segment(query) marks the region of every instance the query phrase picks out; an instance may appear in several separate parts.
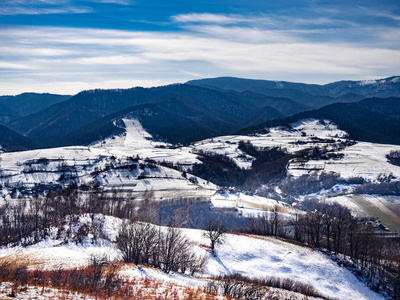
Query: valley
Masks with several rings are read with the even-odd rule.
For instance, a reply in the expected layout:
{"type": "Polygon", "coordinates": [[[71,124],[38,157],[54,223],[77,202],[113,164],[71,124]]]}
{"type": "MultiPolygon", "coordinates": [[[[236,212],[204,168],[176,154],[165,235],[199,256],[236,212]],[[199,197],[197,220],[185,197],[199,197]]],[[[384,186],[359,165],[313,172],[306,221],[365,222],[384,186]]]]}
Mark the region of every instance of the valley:
{"type": "MultiPolygon", "coordinates": [[[[19,130],[20,134],[7,128],[8,139],[0,138],[0,268],[0,298],[16,292],[22,300],[37,296],[37,282],[47,287],[49,297],[55,297],[62,289],[75,293],[75,297],[97,297],[96,288],[118,300],[136,293],[138,299],[158,299],[156,295],[178,299],[241,299],[249,292],[248,299],[392,299],[397,298],[398,236],[400,229],[400,166],[395,162],[400,145],[353,138],[354,134],[344,129],[356,128],[357,120],[350,124],[340,119],[322,117],[325,106],[283,118],[283,109],[277,105],[278,98],[268,99],[280,113],[272,120],[261,120],[265,110],[253,117],[259,124],[255,126],[245,118],[255,112],[241,111],[250,107],[245,101],[266,101],[271,95],[248,95],[243,91],[209,90],[205,87],[195,88],[198,94],[189,101],[173,99],[178,94],[189,98],[192,86],[169,86],[169,101],[155,100],[163,93],[162,88],[143,90],[86,91],[77,96],[81,101],[88,95],[97,111],[84,121],[85,107],[74,110],[74,96],[14,121],[3,119],[3,124],[19,130]],[[133,101],[128,94],[144,94],[146,98],[134,99],[136,104],[148,97],[151,103],[105,112],[104,103],[110,105],[115,94],[129,106],[133,101]],[[206,103],[195,103],[213,96],[217,116],[211,108],[205,114],[206,103]],[[52,141],[43,143],[38,137],[50,131],[52,141]],[[219,231],[222,238],[213,242],[206,235],[219,231]],[[86,278],[84,287],[65,278],[86,278]],[[63,117],[47,118],[62,107],[63,117]],[[32,132],[29,127],[29,122],[37,122],[32,132]],[[175,254],[168,254],[171,246],[175,254]]],[[[363,108],[373,105],[382,113],[399,98],[352,101],[363,108]]],[[[255,84],[253,92],[271,93],[272,87],[265,90],[255,84]]],[[[324,91],[330,102],[340,95],[324,91]]],[[[313,101],[296,106],[308,110],[313,101]]],[[[388,121],[398,118],[395,108],[388,121]]]]}

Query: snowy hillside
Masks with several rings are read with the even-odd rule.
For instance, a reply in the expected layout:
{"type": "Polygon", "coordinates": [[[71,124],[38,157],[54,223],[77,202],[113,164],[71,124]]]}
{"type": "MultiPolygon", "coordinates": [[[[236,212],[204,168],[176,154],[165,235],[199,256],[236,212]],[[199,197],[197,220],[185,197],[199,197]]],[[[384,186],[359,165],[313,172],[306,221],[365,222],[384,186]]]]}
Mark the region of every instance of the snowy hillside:
{"type": "Polygon", "coordinates": [[[167,150],[160,151],[156,146],[160,144],[151,142],[145,138],[150,137],[141,127],[137,120],[125,120],[127,131],[124,136],[110,138],[102,143],[87,147],[70,147],[46,149],[9,153],[2,154],[0,183],[9,188],[3,189],[3,196],[10,195],[10,189],[15,188],[23,189],[38,186],[66,184],[76,180],[81,184],[88,184],[94,180],[99,182],[102,187],[106,189],[117,187],[125,192],[132,193],[134,197],[140,197],[146,190],[153,190],[158,198],[211,196],[216,191],[216,186],[200,179],[192,180],[182,177],[181,172],[155,164],[151,159],[155,157],[161,159],[163,155],[171,157],[176,156],[176,160],[183,162],[186,156],[189,161],[196,161],[195,155],[186,153],[181,156],[179,151],[167,150]]]}
{"type": "MultiPolygon", "coordinates": [[[[132,200],[157,199],[157,225],[177,220],[193,228],[205,228],[208,220],[219,218],[230,228],[265,235],[280,235],[286,238],[293,234],[295,221],[302,216],[314,216],[300,205],[309,195],[326,203],[339,203],[349,208],[355,216],[377,217],[387,226],[396,230],[398,225],[398,197],[361,194],[352,194],[361,184],[350,181],[353,177],[366,183],[396,183],[400,175],[400,167],[389,163],[386,157],[393,150],[400,151],[400,146],[355,142],[346,139],[346,132],[339,130],[333,122],[310,119],[297,122],[288,127],[269,128],[262,133],[251,135],[223,136],[181,146],[155,141],[136,118],[127,117],[116,123],[125,130],[124,134],[108,137],[86,147],[65,147],[0,154],[0,206],[4,211],[33,210],[35,203],[43,204],[50,199],[57,205],[48,208],[37,208],[36,220],[41,215],[52,214],[56,223],[43,223],[53,224],[49,231],[40,225],[35,225],[35,215],[30,215],[29,223],[36,231],[25,236],[22,244],[17,241],[7,247],[0,248],[0,263],[10,263],[44,271],[85,268],[96,262],[115,262],[114,268],[125,281],[156,294],[177,293],[182,300],[194,293],[202,294],[196,299],[225,299],[218,291],[219,282],[237,274],[248,280],[264,280],[275,276],[280,283],[290,280],[313,288],[318,295],[338,299],[382,299],[349,271],[318,251],[274,238],[235,233],[224,234],[223,243],[215,245],[216,256],[210,254],[210,241],[203,236],[203,231],[195,229],[180,229],[192,243],[200,263],[205,257],[201,270],[182,274],[163,272],[152,267],[139,267],[130,263],[121,263],[122,251],[115,244],[123,219],[91,213],[89,188],[98,185],[104,193],[101,202],[116,213],[115,204],[125,203],[121,210],[132,209],[125,218],[132,219],[151,216],[132,200]],[[261,182],[255,193],[232,186],[219,186],[207,178],[193,175],[195,167],[205,166],[206,172],[219,163],[211,158],[226,160],[219,176],[226,177],[235,172],[238,177],[265,173],[268,168],[260,169],[260,173],[251,173],[259,167],[262,154],[266,163],[283,158],[284,178],[268,184],[261,182]],[[289,203],[285,188],[293,189],[310,180],[319,183],[326,174],[341,183],[325,188],[319,186],[314,192],[294,193],[289,203]],[[78,196],[74,208],[67,198],[57,203],[57,194],[35,199],[32,195],[50,190],[55,191],[76,182],[78,196]],[[57,215],[58,205],[68,204],[62,216],[57,215]],[[268,227],[263,233],[257,233],[261,222],[268,227]],[[215,285],[212,298],[208,298],[211,288],[210,282],[215,285]],[[21,200],[26,200],[26,206],[18,205],[21,200]],[[69,209],[77,215],[68,216],[69,209]],[[162,209],[160,203],[170,203],[162,209]],[[267,192],[257,194],[263,187],[267,192]]],[[[291,299],[313,299],[313,295],[302,295],[297,291],[271,287],[266,292],[291,299]]],[[[0,298],[10,286],[6,284],[0,285],[0,298]]],[[[317,248],[326,244],[321,234],[321,244],[313,244],[317,248]]],[[[25,219],[21,217],[18,224],[25,224],[25,219]]],[[[272,163],[268,169],[280,168],[272,163]]],[[[306,244],[306,232],[301,240],[306,244]]],[[[38,292],[32,287],[31,294],[38,292]]],[[[51,290],[53,296],[58,290],[51,290]]]]}
{"type": "Polygon", "coordinates": [[[123,135],[109,137],[87,147],[68,147],[36,150],[1,154],[0,183],[3,187],[0,199],[9,199],[24,195],[32,190],[39,190],[72,183],[87,184],[96,181],[106,190],[116,189],[128,197],[140,199],[146,191],[153,191],[155,199],[197,198],[202,197],[208,199],[215,194],[213,200],[214,207],[259,208],[272,207],[279,203],[252,195],[250,201],[242,199],[240,204],[237,200],[238,196],[226,194],[216,194],[219,187],[205,179],[199,178],[190,174],[190,170],[193,165],[202,163],[198,156],[202,153],[211,153],[228,157],[241,169],[250,169],[256,158],[240,149],[239,144],[245,142],[259,149],[278,147],[292,153],[311,148],[323,149],[323,153],[334,154],[333,158],[326,159],[290,160],[287,166],[288,174],[295,178],[305,174],[315,174],[335,172],[342,178],[362,177],[367,182],[377,182],[385,178],[400,178],[400,167],[389,163],[385,156],[394,150],[400,151],[400,146],[375,144],[362,142],[354,143],[346,140],[346,133],[338,129],[336,125],[329,121],[320,122],[312,119],[299,121],[288,128],[271,128],[262,134],[251,135],[225,136],[197,142],[187,146],[175,147],[165,143],[155,141],[143,128],[137,119],[125,117],[119,125],[127,131],[123,135]]]}
{"type": "MultiPolygon", "coordinates": [[[[317,251],[273,238],[251,236],[232,234],[226,234],[222,244],[218,244],[216,248],[216,257],[209,254],[207,248],[209,241],[203,237],[202,230],[182,229],[185,235],[193,241],[198,255],[206,257],[204,268],[194,276],[182,275],[175,273],[167,274],[151,268],[141,268],[128,264],[120,268],[120,276],[127,278],[146,278],[157,281],[192,288],[205,289],[211,278],[238,273],[253,278],[261,278],[271,277],[288,278],[311,285],[324,296],[340,299],[384,299],[370,290],[351,273],[317,251]]],[[[105,239],[91,241],[90,233],[81,244],[69,243],[65,244],[55,238],[24,248],[12,248],[0,250],[0,263],[6,260],[15,261],[22,265],[53,270],[60,268],[71,268],[84,267],[90,264],[94,257],[114,261],[120,260],[120,253],[113,243],[121,225],[121,220],[111,217],[103,217],[99,215],[94,219],[100,218],[105,239]]],[[[88,216],[81,216],[80,223],[92,222],[88,216]]]]}

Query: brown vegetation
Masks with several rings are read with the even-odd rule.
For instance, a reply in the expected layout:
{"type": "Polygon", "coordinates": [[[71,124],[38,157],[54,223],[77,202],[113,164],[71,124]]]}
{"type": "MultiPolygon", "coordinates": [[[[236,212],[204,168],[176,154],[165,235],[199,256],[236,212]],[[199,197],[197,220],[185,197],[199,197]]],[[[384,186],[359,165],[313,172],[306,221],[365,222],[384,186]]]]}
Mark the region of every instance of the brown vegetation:
{"type": "Polygon", "coordinates": [[[161,283],[157,281],[146,278],[123,278],[119,275],[122,265],[116,264],[105,266],[97,265],[88,267],[81,269],[59,270],[30,270],[26,267],[19,267],[12,264],[4,262],[0,264],[0,282],[11,282],[15,283],[13,290],[14,294],[28,285],[44,288],[46,287],[66,290],[88,295],[93,296],[97,299],[136,299],[140,300],[145,299],[154,299],[158,300],[165,299],[215,299],[216,295],[199,289],[176,286],[171,284],[161,283]]]}

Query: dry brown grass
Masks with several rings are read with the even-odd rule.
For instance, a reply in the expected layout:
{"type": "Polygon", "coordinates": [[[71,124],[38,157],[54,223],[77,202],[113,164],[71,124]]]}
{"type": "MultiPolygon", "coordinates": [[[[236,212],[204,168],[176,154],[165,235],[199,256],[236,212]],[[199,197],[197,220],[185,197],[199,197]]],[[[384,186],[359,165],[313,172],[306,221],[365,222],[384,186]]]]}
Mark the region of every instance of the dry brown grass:
{"type": "MultiPolygon", "coordinates": [[[[209,293],[197,288],[193,288],[162,282],[147,278],[122,278],[118,273],[127,265],[122,263],[103,266],[93,266],[77,269],[42,270],[31,268],[36,264],[23,254],[16,254],[1,259],[0,264],[0,282],[13,282],[18,292],[28,285],[42,288],[44,293],[47,288],[64,290],[65,293],[72,292],[76,292],[84,295],[88,295],[97,299],[133,299],[142,300],[146,299],[163,300],[197,299],[204,300],[222,298],[214,294],[209,293]]],[[[64,297],[62,293],[55,298],[60,299],[64,297]]],[[[71,299],[67,294],[64,299],[71,299]]],[[[134,267],[134,264],[129,264],[128,267],[134,267]]]]}

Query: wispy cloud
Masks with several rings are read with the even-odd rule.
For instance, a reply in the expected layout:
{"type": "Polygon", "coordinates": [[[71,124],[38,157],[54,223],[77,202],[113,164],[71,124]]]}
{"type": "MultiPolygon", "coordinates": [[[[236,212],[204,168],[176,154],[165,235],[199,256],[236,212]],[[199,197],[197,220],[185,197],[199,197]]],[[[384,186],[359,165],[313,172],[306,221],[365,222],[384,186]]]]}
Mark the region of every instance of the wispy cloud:
{"type": "Polygon", "coordinates": [[[5,61],[0,61],[0,70],[3,69],[9,69],[24,70],[33,69],[33,67],[28,65],[29,64],[21,63],[12,63],[5,61]]]}
{"type": "Polygon", "coordinates": [[[174,16],[171,19],[176,22],[186,24],[193,24],[191,23],[200,24],[215,24],[222,25],[239,24],[243,26],[248,26],[260,28],[279,29],[283,29],[292,28],[296,26],[321,25],[329,25],[336,26],[353,24],[350,21],[337,18],[327,17],[325,16],[321,17],[319,16],[306,18],[295,15],[297,14],[284,15],[271,15],[266,13],[254,15],[231,15],[221,14],[199,13],[193,13],[191,14],[182,14],[174,16]]]}
{"type": "MultiPolygon", "coordinates": [[[[69,27],[28,26],[24,27],[8,26],[0,30],[0,94],[15,93],[29,90],[73,93],[83,89],[97,88],[128,87],[136,85],[151,86],[188,80],[194,77],[227,75],[243,77],[292,80],[319,83],[340,79],[357,79],[383,77],[397,74],[400,67],[400,31],[397,25],[397,15],[388,9],[377,19],[384,18],[386,22],[369,24],[365,19],[371,12],[363,11],[360,19],[350,17],[355,11],[346,11],[341,14],[337,6],[320,8],[316,7],[309,17],[292,9],[275,13],[265,11],[261,13],[225,14],[200,13],[178,14],[156,19],[143,19],[153,25],[152,30],[118,30],[69,27]],[[160,31],[154,30],[159,25],[160,31]]],[[[84,6],[73,0],[45,0],[39,1],[18,0],[4,2],[12,10],[8,14],[17,14],[19,9],[27,9],[26,14],[58,13],[90,10],[96,7],[105,8],[109,4],[120,13],[121,5],[135,4],[129,0],[94,0],[80,1],[84,6]]],[[[129,20],[140,17],[126,14],[129,20]]]]}
{"type": "Polygon", "coordinates": [[[69,63],[81,64],[86,65],[129,65],[142,64],[149,63],[149,61],[145,59],[132,56],[122,55],[116,55],[114,56],[106,56],[90,57],[74,59],[70,60],[69,63]]]}
{"type": "Polygon", "coordinates": [[[359,12],[366,15],[374,17],[390,19],[395,21],[400,22],[400,15],[396,14],[391,11],[387,9],[381,10],[379,10],[364,6],[359,6],[358,9],[359,12]]]}
{"type": "Polygon", "coordinates": [[[52,1],[54,0],[40,0],[36,1],[32,0],[19,0],[13,1],[9,0],[5,0],[0,3],[0,16],[13,15],[33,15],[56,14],[61,14],[72,13],[74,14],[87,13],[92,11],[92,9],[88,7],[77,6],[73,5],[72,1],[68,0],[52,1]]]}
{"type": "Polygon", "coordinates": [[[182,23],[221,23],[225,24],[242,22],[247,20],[244,18],[239,16],[218,14],[204,13],[193,13],[189,14],[182,14],[171,17],[174,21],[182,23]]]}
{"type": "Polygon", "coordinates": [[[283,30],[267,30],[255,28],[247,27],[243,27],[235,26],[227,27],[215,25],[205,25],[203,26],[186,26],[185,28],[190,30],[194,32],[202,33],[211,38],[211,37],[224,40],[228,40],[245,42],[261,44],[264,43],[278,42],[280,43],[300,41],[296,35],[289,31],[283,30]]]}
{"type": "Polygon", "coordinates": [[[134,3],[134,1],[130,0],[85,0],[89,2],[100,3],[112,4],[127,5],[133,5],[134,3]]]}
{"type": "MultiPolygon", "coordinates": [[[[308,74],[344,75],[364,77],[382,73],[395,74],[400,68],[400,50],[375,47],[368,47],[354,43],[320,43],[288,37],[286,32],[269,32],[262,30],[235,27],[227,28],[214,26],[205,30],[202,34],[190,32],[135,32],[116,30],[26,27],[18,29],[5,29],[0,34],[0,38],[12,40],[12,48],[2,47],[3,58],[0,67],[3,82],[27,81],[35,74],[35,84],[41,89],[37,82],[40,78],[47,89],[47,81],[51,81],[56,85],[62,82],[75,82],[78,78],[81,84],[76,84],[75,92],[82,88],[94,88],[105,82],[121,83],[118,87],[126,87],[142,80],[149,82],[172,82],[180,81],[214,70],[214,74],[246,74],[251,73],[262,74],[266,78],[274,78],[273,74],[298,74],[299,78],[308,74]],[[13,47],[19,50],[12,54],[13,47]],[[255,43],[250,43],[248,39],[254,39],[255,43]],[[274,35],[272,39],[268,34],[274,35]]],[[[0,94],[5,94],[12,85],[1,84],[0,94]]]]}

